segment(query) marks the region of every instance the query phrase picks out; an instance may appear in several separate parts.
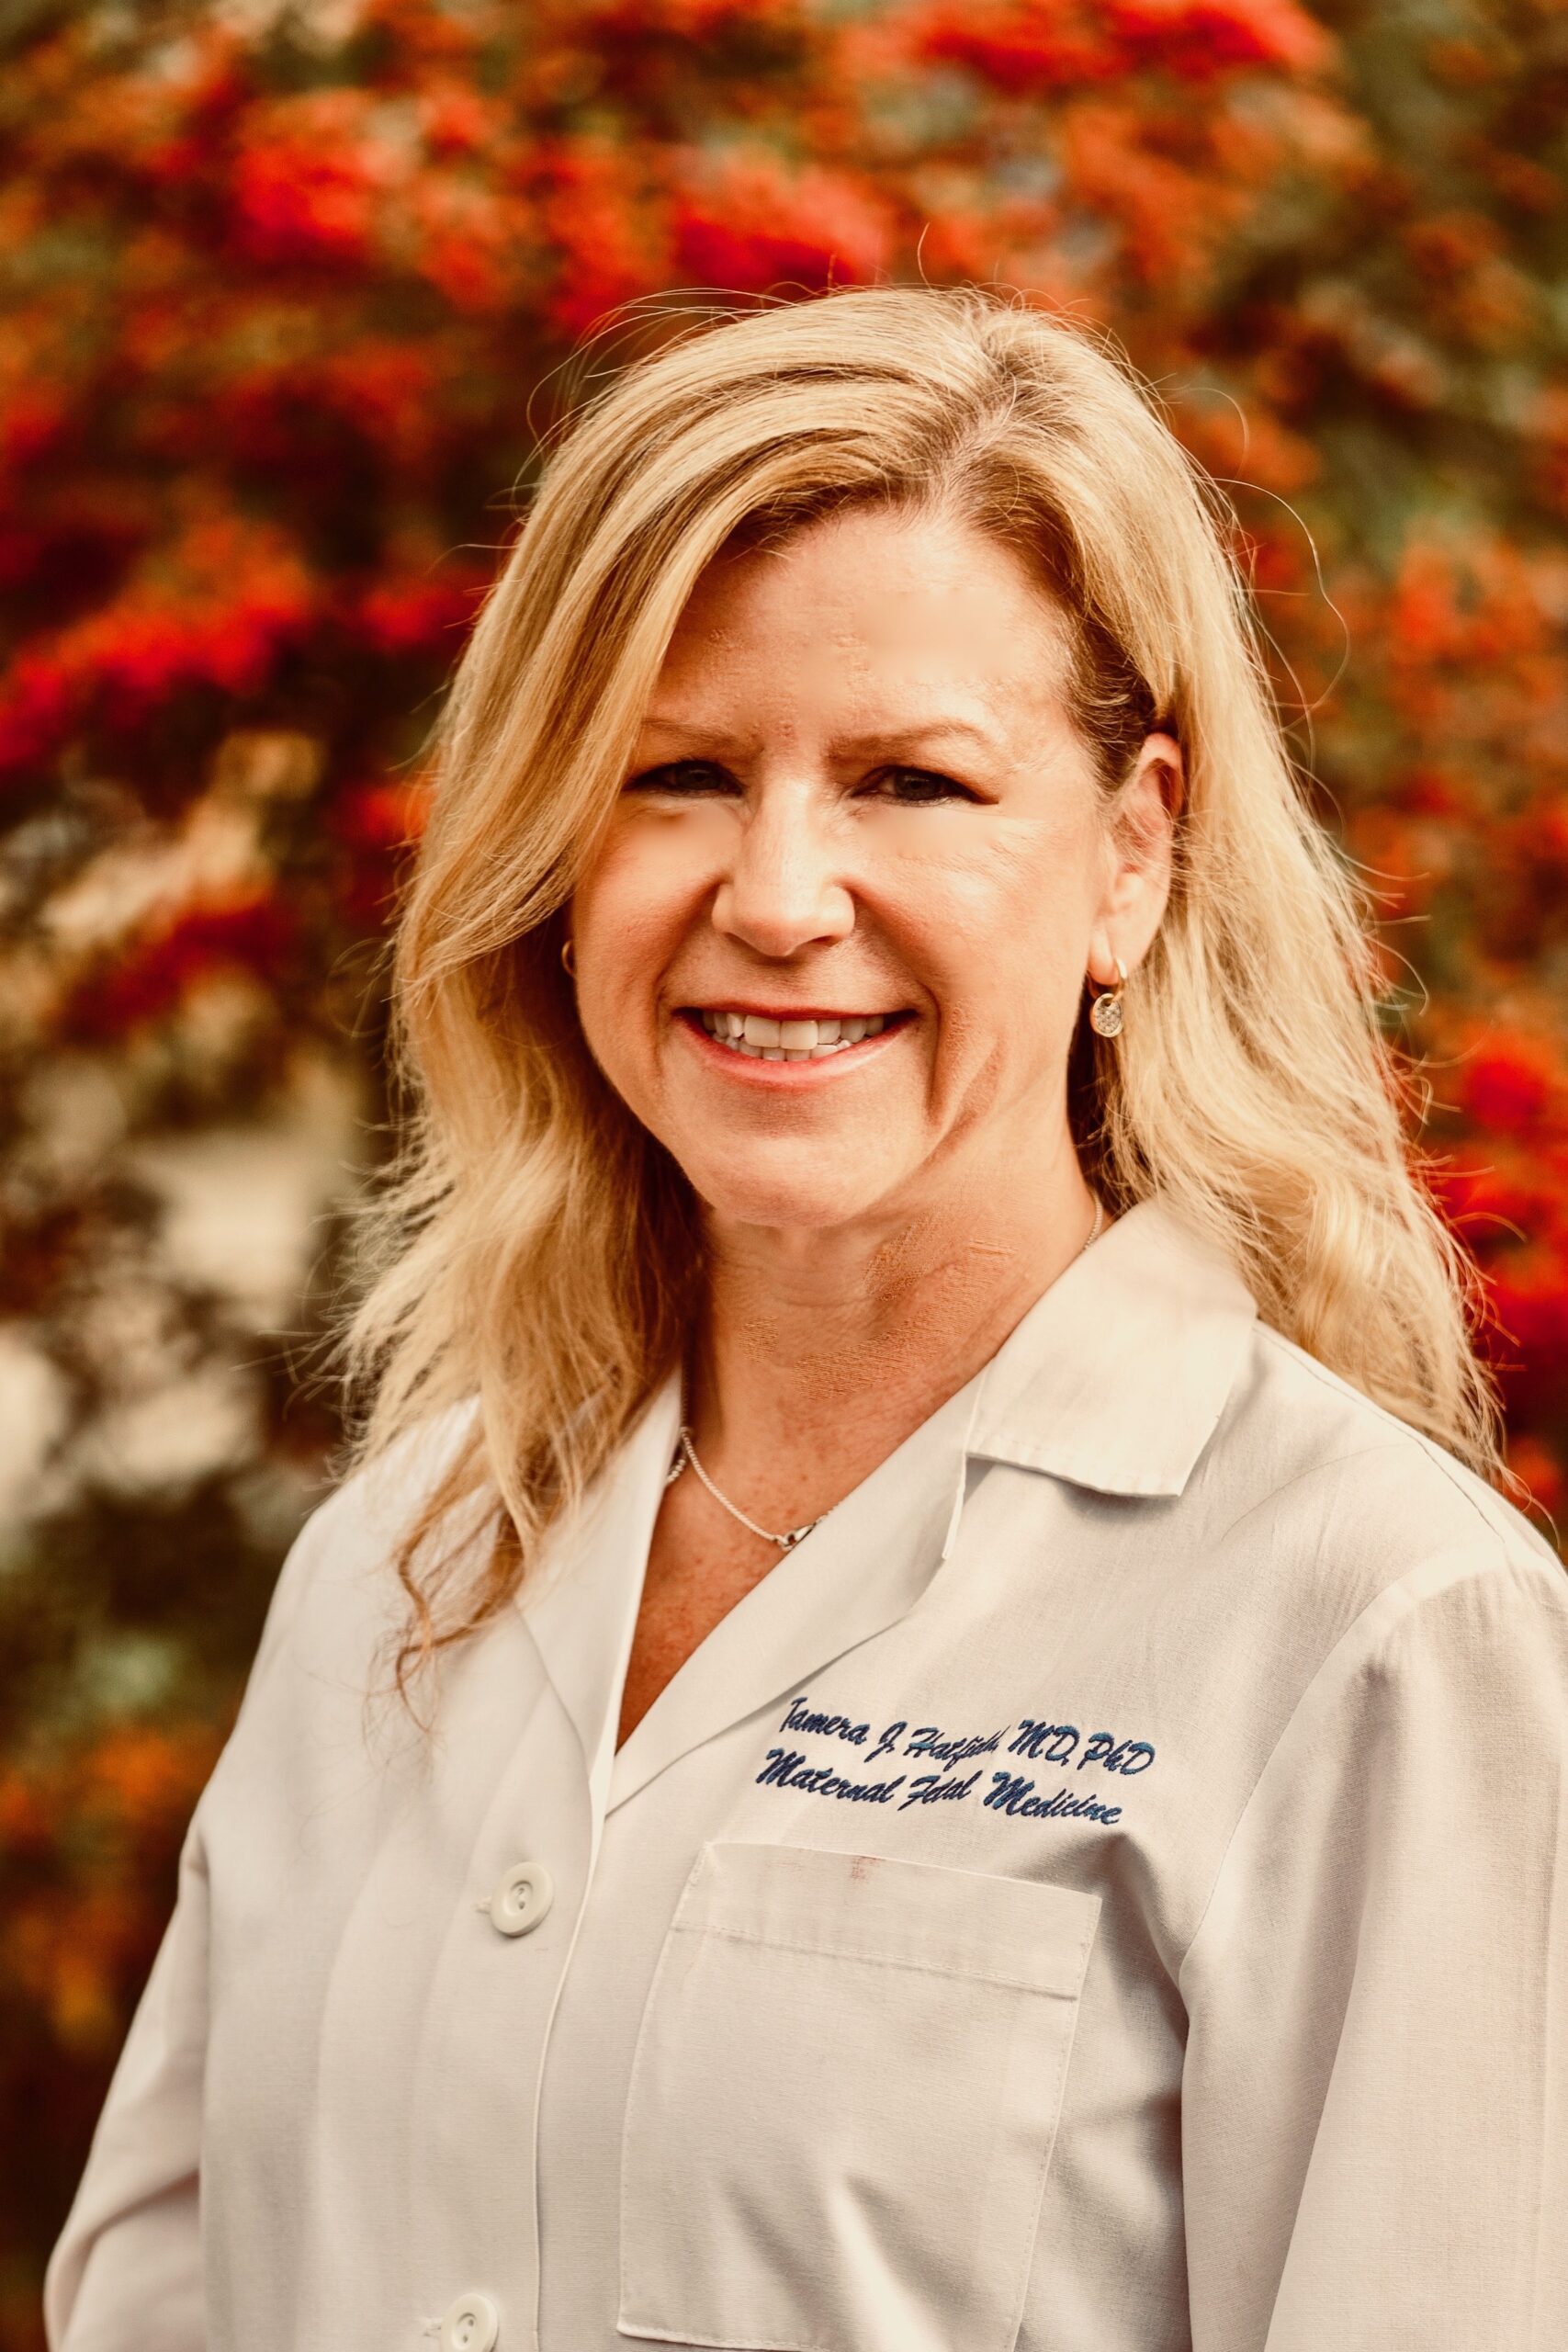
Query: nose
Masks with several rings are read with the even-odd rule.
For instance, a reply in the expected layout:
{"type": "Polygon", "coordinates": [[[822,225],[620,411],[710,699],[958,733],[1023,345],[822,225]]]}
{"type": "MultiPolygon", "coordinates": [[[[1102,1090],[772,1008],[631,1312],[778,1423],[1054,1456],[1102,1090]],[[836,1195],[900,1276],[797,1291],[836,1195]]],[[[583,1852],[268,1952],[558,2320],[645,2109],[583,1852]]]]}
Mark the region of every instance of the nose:
{"type": "Polygon", "coordinates": [[[775,790],[764,793],[737,831],[730,864],[716,893],[712,921],[720,932],[770,958],[787,958],[809,945],[829,944],[848,935],[855,922],[854,899],[841,874],[832,840],[813,794],[775,790]]]}

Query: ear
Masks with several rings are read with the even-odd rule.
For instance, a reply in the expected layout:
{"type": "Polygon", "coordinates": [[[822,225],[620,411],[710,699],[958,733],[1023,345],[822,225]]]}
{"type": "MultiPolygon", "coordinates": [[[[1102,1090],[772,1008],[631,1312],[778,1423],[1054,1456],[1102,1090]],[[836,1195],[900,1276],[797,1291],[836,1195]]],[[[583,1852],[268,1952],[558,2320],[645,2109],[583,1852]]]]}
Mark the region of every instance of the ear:
{"type": "Polygon", "coordinates": [[[1144,959],[1159,926],[1169,896],[1175,829],[1186,792],[1182,750],[1171,735],[1159,731],[1145,737],[1134,766],[1111,804],[1106,830],[1106,885],[1090,930],[1088,973],[1098,987],[1110,988],[1116,983],[1118,958],[1130,972],[1144,959]]]}

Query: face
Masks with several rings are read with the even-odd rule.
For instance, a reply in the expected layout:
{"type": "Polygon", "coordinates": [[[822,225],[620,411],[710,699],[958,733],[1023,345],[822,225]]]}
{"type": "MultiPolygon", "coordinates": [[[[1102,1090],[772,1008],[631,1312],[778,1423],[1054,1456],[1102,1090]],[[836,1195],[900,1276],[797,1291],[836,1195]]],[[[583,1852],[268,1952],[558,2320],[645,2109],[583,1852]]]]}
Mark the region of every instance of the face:
{"type": "Polygon", "coordinates": [[[1160,782],[1176,746],[1153,737],[1122,797],[1121,824],[1107,822],[1089,755],[1067,718],[1064,627],[1017,555],[956,519],[859,509],[801,529],[778,548],[717,560],[700,582],[674,634],[617,807],[570,908],[579,1012],[590,1048],[616,1091],[679,1162],[712,1217],[736,1224],[819,1228],[980,1201],[1005,1170],[1043,1162],[1066,1145],[1066,1070],[1087,972],[1105,985],[1145,951],[1164,903],[1169,834],[1160,782]]]}

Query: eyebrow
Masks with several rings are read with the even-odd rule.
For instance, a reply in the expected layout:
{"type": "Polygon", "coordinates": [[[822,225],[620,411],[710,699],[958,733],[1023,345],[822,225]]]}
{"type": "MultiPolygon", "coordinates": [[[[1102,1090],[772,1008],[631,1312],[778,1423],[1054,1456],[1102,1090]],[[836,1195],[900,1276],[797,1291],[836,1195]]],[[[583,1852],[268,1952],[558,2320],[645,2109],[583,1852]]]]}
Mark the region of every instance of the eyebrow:
{"type": "MultiPolygon", "coordinates": [[[[891,756],[946,738],[958,738],[992,752],[1001,748],[997,735],[987,726],[953,715],[943,715],[916,721],[898,729],[877,729],[833,739],[830,748],[835,752],[863,754],[877,752],[891,756]]],[[[643,723],[643,732],[683,739],[716,752],[745,752],[754,747],[754,739],[649,712],[643,723]]]]}

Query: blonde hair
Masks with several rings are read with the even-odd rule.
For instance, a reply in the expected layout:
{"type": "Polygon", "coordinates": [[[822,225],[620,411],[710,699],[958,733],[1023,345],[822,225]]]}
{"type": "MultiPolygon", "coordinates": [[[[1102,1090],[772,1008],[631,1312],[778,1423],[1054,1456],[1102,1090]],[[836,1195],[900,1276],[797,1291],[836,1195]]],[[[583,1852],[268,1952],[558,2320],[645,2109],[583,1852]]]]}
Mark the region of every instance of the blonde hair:
{"type": "Polygon", "coordinates": [[[1145,734],[1158,722],[1182,744],[1188,777],[1170,903],[1150,955],[1127,984],[1125,1032],[1111,1046],[1081,1023],[1069,1078],[1074,1130],[1088,1178],[1118,1210],[1155,1192],[1229,1253],[1271,1325],[1380,1403],[1484,1472],[1497,1470],[1495,1408],[1468,1337],[1469,1266],[1428,1201],[1402,1135],[1400,1075],[1379,1034],[1374,962],[1353,887],[1298,793],[1226,535],[1226,510],[1120,359],[1071,323],[981,291],[884,288],[769,307],[691,331],[618,377],[561,438],[460,664],[437,734],[439,782],[394,947],[394,1039],[409,1114],[404,1154],[369,1212],[380,1265],[347,1334],[350,1374],[373,1392],[357,1453],[369,1461],[442,1408],[473,1408],[398,1557],[410,1607],[395,1680],[493,1615],[536,1562],[547,1527],[589,1483],[679,1359],[698,1302],[703,1250],[693,1201],[679,1170],[614,1094],[586,1052],[559,961],[563,910],[621,784],[671,631],[704,567],[736,537],[802,525],[854,500],[943,507],[1005,538],[1038,569],[1072,628],[1074,710],[1111,803],[1145,734]],[[433,1610],[459,1555],[426,1543],[457,1505],[491,1498],[496,1538],[446,1625],[433,1610]]]}

